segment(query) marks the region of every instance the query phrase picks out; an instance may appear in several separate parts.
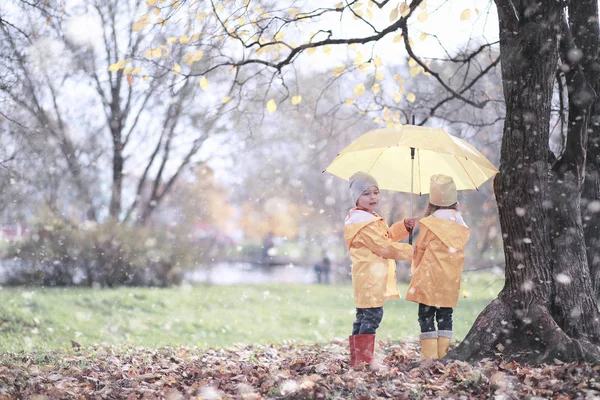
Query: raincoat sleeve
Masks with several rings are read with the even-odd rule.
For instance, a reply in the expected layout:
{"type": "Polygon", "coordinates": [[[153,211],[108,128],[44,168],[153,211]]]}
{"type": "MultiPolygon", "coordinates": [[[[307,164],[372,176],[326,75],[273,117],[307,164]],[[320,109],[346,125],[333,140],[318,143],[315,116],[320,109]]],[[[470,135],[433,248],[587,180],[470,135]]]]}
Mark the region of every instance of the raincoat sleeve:
{"type": "Polygon", "coordinates": [[[360,239],[371,251],[380,256],[387,259],[404,260],[412,260],[413,252],[413,248],[411,245],[403,243],[398,243],[394,241],[387,235],[382,235],[381,231],[371,226],[368,226],[360,231],[360,239]]]}
{"type": "Polygon", "coordinates": [[[397,241],[402,240],[408,238],[409,234],[404,224],[404,220],[401,221],[396,223],[391,226],[388,231],[388,234],[392,241],[397,241]]]}

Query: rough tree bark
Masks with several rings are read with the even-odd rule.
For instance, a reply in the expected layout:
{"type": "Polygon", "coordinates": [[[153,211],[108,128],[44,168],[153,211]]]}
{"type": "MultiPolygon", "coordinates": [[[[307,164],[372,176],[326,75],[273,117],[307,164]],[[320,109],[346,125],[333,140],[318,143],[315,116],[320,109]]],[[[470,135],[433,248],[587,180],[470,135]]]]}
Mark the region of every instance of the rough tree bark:
{"type": "Polygon", "coordinates": [[[583,57],[581,61],[582,70],[586,80],[596,95],[591,106],[587,132],[588,136],[586,164],[585,169],[585,180],[581,198],[582,214],[588,262],[593,286],[597,298],[600,297],[600,102],[597,97],[600,93],[600,34],[598,2],[594,0],[581,0],[572,2],[569,6],[569,21],[575,42],[583,57]]]}
{"type": "Polygon", "coordinates": [[[579,204],[585,158],[586,111],[590,104],[581,103],[571,113],[570,122],[579,122],[570,130],[565,153],[556,161],[548,148],[551,96],[558,57],[558,39],[562,16],[561,3],[552,1],[515,3],[511,1],[496,0],[500,23],[500,39],[503,85],[507,113],[502,144],[500,172],[493,181],[504,239],[504,250],[506,261],[506,283],[500,294],[479,316],[464,341],[451,353],[451,357],[468,360],[476,359],[502,352],[508,357],[535,362],[550,361],[555,358],[566,360],[600,361],[598,346],[599,317],[588,269],[579,204]]]}

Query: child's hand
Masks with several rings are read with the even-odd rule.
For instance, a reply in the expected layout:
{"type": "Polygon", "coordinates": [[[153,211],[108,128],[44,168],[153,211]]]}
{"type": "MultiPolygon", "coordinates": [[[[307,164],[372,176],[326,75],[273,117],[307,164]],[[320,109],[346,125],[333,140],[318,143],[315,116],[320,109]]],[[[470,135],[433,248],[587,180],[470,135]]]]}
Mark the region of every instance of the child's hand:
{"type": "Polygon", "coordinates": [[[412,217],[404,219],[404,224],[406,229],[409,230],[414,229],[416,226],[417,222],[417,218],[415,217],[412,217]]]}

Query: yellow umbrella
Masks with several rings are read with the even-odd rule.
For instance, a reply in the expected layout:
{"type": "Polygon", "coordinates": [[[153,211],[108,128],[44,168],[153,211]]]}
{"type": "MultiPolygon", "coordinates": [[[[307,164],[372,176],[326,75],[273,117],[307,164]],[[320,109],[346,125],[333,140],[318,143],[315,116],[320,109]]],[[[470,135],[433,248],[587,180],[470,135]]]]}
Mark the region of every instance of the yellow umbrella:
{"type": "MultiPolygon", "coordinates": [[[[402,125],[389,128],[368,131],[342,150],[325,171],[347,180],[357,171],[363,171],[372,175],[377,179],[380,189],[418,194],[424,194],[429,192],[430,177],[435,174],[443,174],[452,176],[458,190],[476,189],[499,171],[488,159],[469,143],[453,136],[442,129],[410,125],[402,125]]],[[[413,213],[412,194],[411,196],[411,216],[413,213]]]]}

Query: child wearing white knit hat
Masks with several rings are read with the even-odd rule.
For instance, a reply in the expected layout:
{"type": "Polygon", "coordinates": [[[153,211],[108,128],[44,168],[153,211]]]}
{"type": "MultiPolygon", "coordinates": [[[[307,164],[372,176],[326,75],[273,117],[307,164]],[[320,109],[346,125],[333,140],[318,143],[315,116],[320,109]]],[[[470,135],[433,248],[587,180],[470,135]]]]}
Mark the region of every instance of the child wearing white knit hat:
{"type": "Polygon", "coordinates": [[[415,228],[416,218],[408,218],[389,227],[385,221],[374,211],[379,203],[379,188],[376,179],[368,173],[358,172],[350,177],[350,191],[355,207],[350,210],[345,221],[344,234],[352,262],[352,278],[356,311],[356,319],[353,325],[352,334],[349,338],[351,358],[350,365],[354,368],[363,362],[372,364],[376,329],[383,318],[383,305],[386,300],[400,297],[397,285],[394,260],[411,260],[413,253],[413,247],[398,241],[408,237],[408,230],[415,228]]]}
{"type": "Polygon", "coordinates": [[[419,303],[418,318],[421,330],[420,339],[423,359],[444,357],[447,353],[452,335],[452,319],[453,307],[457,306],[461,275],[464,265],[464,249],[471,233],[464,221],[458,207],[456,186],[452,177],[440,174],[431,176],[429,201],[423,217],[420,221],[420,233],[415,244],[415,253],[411,267],[412,277],[406,297],[407,300],[419,303]],[[433,320],[437,323],[437,330],[433,320]]]}

